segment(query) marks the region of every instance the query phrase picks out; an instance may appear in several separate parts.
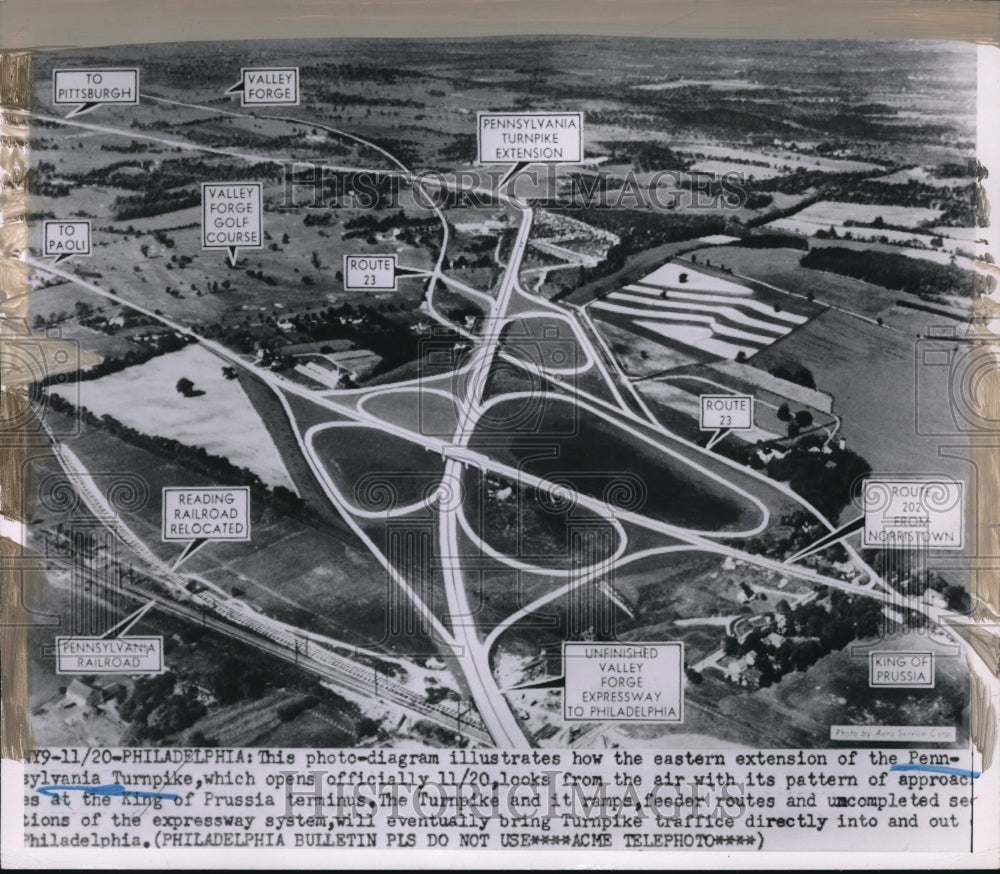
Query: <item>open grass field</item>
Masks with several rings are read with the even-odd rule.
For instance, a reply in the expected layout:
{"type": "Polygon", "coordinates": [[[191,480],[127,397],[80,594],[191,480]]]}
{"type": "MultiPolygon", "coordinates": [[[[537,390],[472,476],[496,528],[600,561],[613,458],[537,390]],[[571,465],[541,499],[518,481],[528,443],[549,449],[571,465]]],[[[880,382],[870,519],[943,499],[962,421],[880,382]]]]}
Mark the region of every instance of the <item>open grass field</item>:
{"type": "MultiPolygon", "coordinates": [[[[819,231],[825,231],[832,227],[839,237],[849,235],[852,239],[877,241],[911,247],[922,246],[930,246],[932,235],[890,229],[846,226],[835,223],[822,223],[812,220],[793,217],[776,220],[767,224],[766,228],[810,236],[819,231]]],[[[947,264],[948,253],[938,253],[945,258],[947,264]]]]}
{"type": "Polygon", "coordinates": [[[792,359],[816,373],[818,388],[834,396],[834,412],[843,418],[842,431],[848,446],[868,460],[874,471],[909,473],[948,473],[962,478],[968,474],[968,464],[940,453],[941,435],[958,433],[948,402],[920,406],[921,433],[917,433],[917,399],[921,384],[933,378],[937,371],[923,365],[922,349],[928,345],[948,353],[951,344],[917,340],[859,320],[833,309],[757,356],[753,363],[765,369],[792,359]]]}
{"type": "Polygon", "coordinates": [[[386,511],[429,498],[441,479],[445,465],[439,455],[430,452],[418,445],[367,426],[349,425],[316,432],[313,438],[313,445],[322,463],[329,469],[347,500],[353,505],[365,511],[386,511]]]}
{"type": "MultiPolygon", "coordinates": [[[[401,653],[428,647],[418,630],[389,639],[386,635],[385,607],[392,584],[384,569],[341,521],[328,522],[319,513],[311,517],[315,522],[276,516],[271,510],[251,502],[252,540],[248,543],[209,543],[187,560],[183,568],[202,575],[271,617],[357,645],[383,644],[401,653]]],[[[180,554],[181,544],[160,542],[161,489],[166,486],[213,486],[218,484],[156,454],[125,444],[103,431],[86,429],[80,436],[66,442],[93,475],[99,488],[104,489],[125,471],[142,471],[146,499],[121,515],[126,524],[164,561],[172,561],[180,554]]]]}
{"type": "Polygon", "coordinates": [[[832,225],[841,225],[846,221],[869,223],[881,218],[885,224],[909,227],[915,227],[925,222],[930,222],[940,217],[941,211],[936,209],[882,204],[866,204],[831,201],[819,201],[796,213],[793,218],[798,221],[822,230],[832,225]]]}
{"type": "Polygon", "coordinates": [[[509,323],[502,332],[502,349],[536,366],[555,371],[576,369],[586,363],[586,357],[578,343],[572,325],[564,318],[541,316],[520,318],[509,323]]]}
{"type": "MultiPolygon", "coordinates": [[[[555,403],[548,409],[538,408],[537,426],[532,423],[513,434],[507,429],[507,448],[497,447],[498,456],[539,476],[559,478],[591,496],[685,527],[721,530],[752,526],[759,517],[759,511],[733,491],[704,476],[693,467],[624,432],[605,420],[587,415],[565,403],[555,403]],[[559,453],[540,453],[537,448],[546,435],[559,436],[559,453]]],[[[478,430],[471,445],[481,445],[491,439],[488,431],[478,430]]],[[[510,401],[498,404],[494,409],[502,416],[510,401]]],[[[509,414],[512,419],[518,410],[512,406],[509,414]]]]}
{"type": "Polygon", "coordinates": [[[393,424],[401,426],[423,435],[449,438],[454,435],[458,422],[458,413],[453,397],[439,392],[446,392],[446,385],[435,391],[422,386],[389,390],[367,396],[359,402],[360,409],[393,424]]]}
{"type": "MultiPolygon", "coordinates": [[[[482,640],[502,621],[513,613],[562,584],[564,580],[514,569],[478,551],[462,533],[458,539],[463,555],[467,556],[465,582],[467,595],[477,636],[482,640]]],[[[543,608],[521,623],[530,628],[551,629],[555,623],[552,611],[543,608]]]]}
{"type": "Polygon", "coordinates": [[[748,179],[769,179],[782,175],[784,171],[780,168],[771,166],[760,166],[724,159],[697,160],[688,167],[689,171],[720,176],[724,174],[737,174],[748,179]]]}
{"type": "MultiPolygon", "coordinates": [[[[874,284],[824,271],[803,268],[798,264],[804,253],[798,249],[755,249],[736,246],[725,246],[702,250],[693,254],[700,262],[707,258],[715,265],[729,269],[737,274],[771,285],[789,293],[771,292],[777,299],[786,301],[789,308],[807,304],[803,297],[814,296],[813,312],[818,312],[822,304],[839,307],[872,319],[882,317],[888,325],[893,325],[898,314],[896,304],[901,298],[919,302],[918,298],[900,291],[893,291],[874,284]]],[[[873,243],[838,241],[829,241],[831,245],[842,245],[848,248],[878,249],[890,252],[899,252],[896,248],[873,243]]],[[[967,301],[956,300],[950,305],[957,315],[969,306],[967,301]]],[[[901,329],[910,330],[909,326],[899,323],[901,329]]],[[[924,316],[925,321],[934,317],[924,316]]]]}
{"type": "Polygon", "coordinates": [[[643,377],[684,366],[695,360],[681,352],[610,321],[594,320],[602,334],[608,342],[624,372],[632,377],[643,377]]]}
{"type": "Polygon", "coordinates": [[[262,421],[237,380],[226,379],[222,373],[223,362],[197,343],[96,380],[84,381],[72,386],[71,391],[79,393],[80,404],[99,416],[107,414],[142,433],[170,438],[185,444],[204,448],[208,453],[228,458],[234,465],[252,470],[267,484],[296,489],[278,451],[262,421]],[[175,387],[181,378],[192,380],[198,396],[185,397],[175,387]],[[136,398],[148,399],[149,403],[137,404],[136,398]]]}
{"type": "MultiPolygon", "coordinates": [[[[444,568],[453,558],[442,551],[434,524],[436,515],[431,509],[424,509],[398,518],[377,518],[360,520],[360,526],[396,573],[403,578],[415,596],[447,629],[450,625],[450,609],[444,585],[444,568]]],[[[370,646],[390,647],[393,652],[421,657],[439,654],[435,644],[440,645],[441,651],[447,651],[447,644],[440,640],[407,593],[403,591],[388,571],[383,571],[384,596],[371,620],[379,635],[371,640],[370,646]]]]}
{"type": "MultiPolygon", "coordinates": [[[[876,172],[882,168],[878,165],[868,162],[769,149],[744,149],[732,146],[679,142],[677,149],[686,153],[701,155],[720,164],[732,172],[743,172],[753,176],[764,170],[773,170],[772,175],[779,175],[801,168],[805,170],[818,170],[833,173],[868,171],[876,172]]],[[[769,178],[762,174],[756,178],[769,178]]],[[[690,169],[698,169],[696,165],[690,169]]]]}
{"type": "Polygon", "coordinates": [[[618,537],[608,523],[592,511],[545,496],[532,489],[525,488],[501,498],[501,487],[485,482],[478,470],[467,471],[463,479],[464,493],[463,510],[473,532],[495,551],[520,562],[545,568],[567,569],[580,567],[600,560],[600,555],[610,555],[618,547],[618,537]]]}
{"type": "MultiPolygon", "coordinates": [[[[175,229],[160,232],[171,243],[167,246],[154,237],[155,226],[146,226],[144,217],[114,221],[108,213],[110,201],[94,208],[94,248],[92,257],[77,257],[67,263],[71,270],[101,273],[94,281],[104,289],[113,289],[124,303],[132,301],[186,324],[241,323],[246,317],[255,322],[258,312],[274,317],[313,308],[328,295],[355,304],[372,303],[370,293],[345,293],[339,276],[344,254],[385,253],[385,242],[368,243],[365,238],[342,240],[342,222],[365,214],[364,210],[341,210],[330,227],[304,225],[307,209],[277,210],[282,186],[269,182],[265,184],[264,249],[241,249],[236,268],[230,265],[224,250],[202,250],[200,214],[171,218],[168,226],[175,229]],[[134,235],[102,233],[100,226],[106,223],[120,231],[134,226],[134,235]],[[268,207],[268,197],[275,198],[274,210],[268,207]]],[[[433,251],[394,242],[390,248],[408,266],[425,269],[432,266],[433,251]]],[[[419,283],[403,283],[393,299],[404,311],[416,308],[422,293],[419,283]]]]}
{"type": "MultiPolygon", "coordinates": [[[[971,271],[975,270],[975,262],[971,256],[977,248],[972,239],[959,239],[954,237],[945,239],[943,248],[915,248],[911,245],[901,245],[878,241],[878,232],[869,235],[859,234],[855,228],[852,241],[839,238],[822,240],[814,237],[810,239],[810,248],[838,247],[903,255],[910,258],[946,265],[952,264],[963,269],[971,271]]],[[[928,245],[927,241],[920,239],[921,244],[928,245]]],[[[967,299],[961,305],[967,306],[967,299]]],[[[912,234],[904,242],[912,238],[912,234]]]]}

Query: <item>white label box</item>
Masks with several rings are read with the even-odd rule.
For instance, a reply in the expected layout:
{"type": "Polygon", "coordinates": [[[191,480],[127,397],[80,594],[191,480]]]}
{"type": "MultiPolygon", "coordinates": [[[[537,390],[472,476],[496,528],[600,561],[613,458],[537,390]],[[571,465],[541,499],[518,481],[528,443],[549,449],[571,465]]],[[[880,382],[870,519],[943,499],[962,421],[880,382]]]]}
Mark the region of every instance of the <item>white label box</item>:
{"type": "Polygon", "coordinates": [[[56,674],[158,674],[164,671],[162,636],[132,636],[119,638],[75,637],[59,637],[55,638],[56,674]]]}
{"type": "Polygon", "coordinates": [[[202,183],[203,232],[202,249],[228,249],[233,256],[238,248],[263,248],[262,213],[262,182],[228,182],[224,183],[202,183]]]}
{"type": "Polygon", "coordinates": [[[579,163],[583,158],[583,112],[512,112],[506,113],[478,112],[478,161],[482,164],[541,163],[579,163]]]}
{"type": "Polygon", "coordinates": [[[562,650],[565,680],[564,701],[564,719],[568,721],[604,721],[672,723],[683,723],[683,642],[651,643],[573,643],[565,642],[562,650]]]}
{"type": "Polygon", "coordinates": [[[300,97],[299,79],[299,67],[264,67],[259,68],[241,68],[241,80],[229,90],[229,93],[240,92],[242,106],[278,105],[299,105],[300,97]]]}
{"type": "Polygon", "coordinates": [[[958,549],[964,546],[964,491],[962,482],[944,479],[870,479],[865,481],[863,495],[865,513],[862,545],[866,547],[920,547],[930,549],[958,549]]]}
{"type": "Polygon", "coordinates": [[[251,539],[250,506],[250,491],[248,487],[164,487],[162,494],[162,541],[187,541],[196,540],[231,541],[247,541],[251,539]]]}
{"type": "Polygon", "coordinates": [[[87,69],[57,69],[53,71],[52,88],[52,100],[54,105],[74,105],[81,106],[81,111],[103,104],[134,105],[139,104],[139,68],[89,68],[87,69]]]}
{"type": "Polygon", "coordinates": [[[872,651],[869,655],[869,687],[922,688],[933,688],[935,684],[935,675],[934,656],[932,652],[906,652],[872,651]]]}
{"type": "Polygon", "coordinates": [[[76,255],[91,255],[91,236],[92,226],[90,220],[45,220],[43,224],[43,255],[48,256],[56,256],[60,259],[76,255]]]}
{"type": "Polygon", "coordinates": [[[716,430],[725,428],[732,430],[749,430],[753,428],[754,412],[754,397],[750,395],[700,395],[700,430],[716,430]]]}
{"type": "Polygon", "coordinates": [[[345,255],[343,261],[343,274],[344,290],[349,291],[397,291],[396,255],[392,255],[345,255]]]}

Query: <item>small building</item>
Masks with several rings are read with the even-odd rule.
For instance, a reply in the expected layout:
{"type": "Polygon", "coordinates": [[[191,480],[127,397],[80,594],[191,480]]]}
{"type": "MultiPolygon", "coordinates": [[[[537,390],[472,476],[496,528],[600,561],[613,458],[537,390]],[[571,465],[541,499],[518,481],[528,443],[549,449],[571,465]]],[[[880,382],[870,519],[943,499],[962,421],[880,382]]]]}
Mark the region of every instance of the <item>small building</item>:
{"type": "Polygon", "coordinates": [[[924,603],[935,608],[944,609],[947,607],[947,600],[942,592],[929,588],[922,594],[921,601],[924,603]]]}
{"type": "Polygon", "coordinates": [[[104,703],[105,702],[116,699],[128,691],[126,686],[124,683],[115,681],[111,683],[103,688],[101,691],[104,703]]]}
{"type": "Polygon", "coordinates": [[[382,360],[380,356],[368,349],[357,349],[349,351],[329,354],[325,357],[347,372],[353,381],[364,378],[374,371],[382,360]]]}
{"type": "Polygon", "coordinates": [[[103,704],[105,700],[101,689],[86,683],[79,679],[74,679],[67,688],[61,707],[65,709],[76,706],[83,710],[95,710],[103,704]]]}
{"type": "Polygon", "coordinates": [[[756,652],[751,650],[741,657],[732,659],[725,667],[725,673],[729,680],[740,685],[748,685],[752,683],[753,669],[757,657],[756,652]]]}
{"type": "Polygon", "coordinates": [[[774,459],[782,459],[789,453],[786,451],[782,451],[776,447],[770,449],[766,448],[757,449],[757,456],[762,462],[767,463],[774,459]]]}

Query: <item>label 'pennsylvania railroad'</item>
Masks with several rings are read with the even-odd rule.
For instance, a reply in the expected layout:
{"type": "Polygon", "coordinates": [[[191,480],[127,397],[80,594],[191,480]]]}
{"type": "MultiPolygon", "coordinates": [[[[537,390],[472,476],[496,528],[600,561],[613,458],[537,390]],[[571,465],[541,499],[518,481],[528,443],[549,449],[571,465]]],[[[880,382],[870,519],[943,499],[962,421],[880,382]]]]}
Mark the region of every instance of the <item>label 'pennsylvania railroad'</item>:
{"type": "Polygon", "coordinates": [[[159,635],[115,638],[71,637],[57,637],[55,642],[56,648],[57,674],[116,673],[135,674],[160,674],[163,670],[163,638],[159,635]]]}

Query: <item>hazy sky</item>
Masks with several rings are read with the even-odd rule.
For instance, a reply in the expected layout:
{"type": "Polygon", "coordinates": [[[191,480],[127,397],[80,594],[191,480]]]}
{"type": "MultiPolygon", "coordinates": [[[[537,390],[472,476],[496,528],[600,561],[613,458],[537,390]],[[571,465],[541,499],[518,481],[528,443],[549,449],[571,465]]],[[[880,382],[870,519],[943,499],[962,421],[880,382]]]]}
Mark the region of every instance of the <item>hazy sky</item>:
{"type": "Polygon", "coordinates": [[[1000,36],[1000,3],[935,0],[589,0],[0,0],[0,45],[5,48],[78,45],[85,46],[188,40],[356,36],[453,36],[532,33],[588,33],[614,35],[737,37],[749,38],[830,37],[964,38],[996,42],[1000,36]]]}

